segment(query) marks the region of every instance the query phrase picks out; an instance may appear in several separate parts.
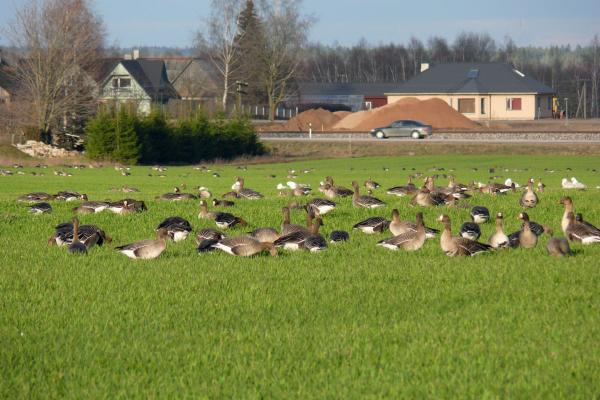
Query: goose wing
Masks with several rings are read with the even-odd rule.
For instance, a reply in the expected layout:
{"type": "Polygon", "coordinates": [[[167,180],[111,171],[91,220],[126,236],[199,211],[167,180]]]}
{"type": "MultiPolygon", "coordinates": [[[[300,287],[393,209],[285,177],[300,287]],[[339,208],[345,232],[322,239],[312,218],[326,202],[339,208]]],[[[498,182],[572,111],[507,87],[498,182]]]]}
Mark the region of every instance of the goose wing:
{"type": "Polygon", "coordinates": [[[372,196],[364,195],[363,196],[359,196],[356,200],[356,204],[363,207],[368,208],[373,208],[378,207],[385,206],[386,203],[379,199],[372,196]]]}
{"type": "Polygon", "coordinates": [[[417,231],[408,231],[404,233],[387,239],[379,241],[378,244],[387,247],[393,247],[398,248],[404,243],[414,240],[417,236],[417,231]]]}
{"type": "Polygon", "coordinates": [[[261,193],[258,192],[248,188],[244,188],[238,192],[239,195],[247,199],[260,199],[264,197],[261,193]]]}
{"type": "Polygon", "coordinates": [[[600,234],[597,230],[593,229],[586,225],[575,221],[576,222],[571,223],[567,229],[567,233],[570,239],[576,241],[586,244],[597,242],[600,242],[600,234]]]}
{"type": "Polygon", "coordinates": [[[383,232],[389,228],[390,222],[383,217],[371,217],[358,223],[353,226],[353,229],[360,229],[371,228],[375,232],[383,232]]]}
{"type": "Polygon", "coordinates": [[[301,247],[306,240],[310,236],[311,236],[309,232],[305,231],[296,231],[283,236],[278,239],[273,243],[277,247],[285,246],[287,244],[294,244],[301,247]]]}
{"type": "Polygon", "coordinates": [[[461,237],[455,237],[454,240],[459,250],[459,254],[463,255],[472,256],[484,252],[488,251],[492,248],[490,245],[482,243],[472,240],[461,237]]]}

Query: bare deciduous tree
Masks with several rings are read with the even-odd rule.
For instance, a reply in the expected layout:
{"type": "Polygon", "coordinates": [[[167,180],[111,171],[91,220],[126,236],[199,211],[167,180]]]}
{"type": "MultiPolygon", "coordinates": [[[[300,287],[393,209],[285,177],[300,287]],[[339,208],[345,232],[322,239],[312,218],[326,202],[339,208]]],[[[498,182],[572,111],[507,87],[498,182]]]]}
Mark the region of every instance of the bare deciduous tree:
{"type": "Polygon", "coordinates": [[[84,119],[93,111],[95,106],[96,88],[94,80],[101,56],[104,43],[104,27],[100,18],[96,16],[87,0],[31,0],[17,12],[14,22],[5,30],[13,46],[23,51],[15,65],[15,71],[18,81],[17,100],[21,106],[15,108],[20,111],[21,120],[38,129],[42,137],[58,142],[64,137],[65,130],[84,119]]]}

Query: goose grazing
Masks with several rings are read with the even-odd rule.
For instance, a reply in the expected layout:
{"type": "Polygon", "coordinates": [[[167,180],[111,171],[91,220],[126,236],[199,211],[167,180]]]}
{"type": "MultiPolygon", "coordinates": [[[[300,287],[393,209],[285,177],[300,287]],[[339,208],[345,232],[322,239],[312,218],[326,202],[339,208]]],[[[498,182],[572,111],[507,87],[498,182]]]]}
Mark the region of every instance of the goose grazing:
{"type": "Polygon", "coordinates": [[[223,233],[217,230],[210,228],[206,228],[199,231],[196,236],[197,250],[199,252],[207,252],[215,250],[212,246],[218,242],[226,237],[223,233]]]}
{"type": "Polygon", "coordinates": [[[332,231],[330,234],[330,243],[335,243],[349,240],[349,236],[348,232],[336,230],[337,231],[332,231]]]}
{"type": "Polygon", "coordinates": [[[497,213],[496,218],[496,231],[489,239],[489,243],[494,249],[500,248],[504,248],[509,246],[509,240],[508,236],[504,233],[503,226],[503,217],[502,213],[497,213]]]}
{"type": "Polygon", "coordinates": [[[485,223],[489,220],[490,216],[489,211],[486,207],[480,206],[476,206],[471,209],[470,214],[473,222],[477,224],[481,224],[485,223]]]}
{"type": "Polygon", "coordinates": [[[523,221],[523,227],[518,236],[519,245],[524,248],[532,248],[536,246],[538,241],[538,236],[532,231],[528,214],[526,213],[520,213],[518,218],[523,221]]]}
{"type": "Polygon", "coordinates": [[[226,229],[234,226],[239,224],[243,226],[248,224],[247,222],[241,218],[233,215],[229,213],[219,212],[209,212],[207,202],[204,200],[200,200],[200,212],[197,218],[206,219],[210,219],[214,220],[216,224],[219,228],[226,229]]]}
{"type": "MultiPolygon", "coordinates": [[[[94,225],[78,225],[78,233],[77,237],[80,242],[83,242],[88,249],[95,244],[102,246],[105,242],[109,243],[112,242],[112,238],[105,233],[105,232],[94,225]]],[[[48,245],[58,245],[59,247],[72,244],[74,237],[74,226],[72,222],[69,222],[60,224],[55,227],[55,232],[52,237],[48,240],[48,245]]]]}
{"type": "Polygon", "coordinates": [[[174,217],[169,217],[164,220],[157,226],[156,231],[157,231],[163,228],[167,230],[169,238],[176,242],[182,241],[186,239],[192,230],[192,226],[187,220],[178,216],[172,216],[174,217]]]}
{"type": "Polygon", "coordinates": [[[446,255],[451,257],[458,256],[473,256],[477,254],[489,251],[492,246],[465,238],[452,236],[451,227],[451,221],[449,215],[442,215],[437,219],[444,224],[444,229],[440,237],[440,244],[442,249],[446,255]]]}
{"type": "Polygon", "coordinates": [[[546,245],[547,253],[555,257],[561,257],[568,256],[572,254],[568,240],[565,238],[551,237],[548,241],[546,245]]]}
{"type": "Polygon", "coordinates": [[[29,193],[21,196],[17,198],[17,201],[22,202],[28,202],[45,201],[52,200],[56,197],[54,196],[44,192],[32,192],[34,193],[29,193]]]}
{"type": "Polygon", "coordinates": [[[224,200],[213,199],[212,204],[216,207],[231,207],[235,205],[236,204],[232,201],[224,200]]]}
{"type": "MultiPolygon", "coordinates": [[[[416,223],[413,221],[401,221],[399,213],[397,209],[392,209],[392,220],[389,226],[389,228],[393,235],[397,236],[411,231],[416,231],[416,223]]],[[[429,239],[435,238],[435,237],[439,232],[439,230],[425,226],[426,238],[429,239]]]]}
{"type": "Polygon", "coordinates": [[[282,247],[287,250],[294,250],[307,249],[314,252],[320,250],[320,246],[325,241],[319,233],[319,229],[322,223],[321,218],[316,218],[314,222],[311,225],[310,230],[304,230],[292,232],[286,235],[283,235],[274,242],[275,247],[282,247]],[[305,248],[305,243],[310,237],[309,248],[305,248]]]}
{"type": "Polygon", "coordinates": [[[481,231],[479,225],[473,222],[466,222],[461,225],[460,232],[459,232],[461,237],[476,241],[481,235],[481,231]]]}
{"type": "Polygon", "coordinates": [[[218,249],[235,256],[243,256],[247,257],[255,255],[267,250],[272,256],[277,256],[277,251],[275,247],[272,243],[265,242],[261,242],[252,237],[246,236],[237,236],[239,237],[226,238],[212,245],[212,247],[218,249]]]}
{"type": "Polygon", "coordinates": [[[311,232],[310,236],[306,239],[304,243],[303,248],[311,252],[316,252],[324,250],[327,246],[327,242],[325,238],[320,234],[318,232],[322,222],[321,218],[317,217],[311,227],[311,232]]]}
{"type": "Polygon", "coordinates": [[[116,250],[130,258],[135,259],[153,259],[158,257],[166,248],[166,243],[168,236],[168,232],[166,228],[160,228],[157,232],[157,240],[144,240],[132,243],[127,245],[116,247],[116,250]]]}
{"type": "Polygon", "coordinates": [[[50,204],[45,202],[41,202],[32,205],[28,208],[28,212],[32,213],[37,215],[45,213],[50,213],[52,212],[52,208],[50,204]]]}
{"type": "Polygon", "coordinates": [[[251,232],[250,236],[260,242],[267,243],[272,243],[276,241],[280,236],[277,231],[273,228],[267,227],[258,228],[251,232]]]}
{"type": "Polygon", "coordinates": [[[534,191],[533,188],[533,183],[534,183],[533,179],[530,179],[528,183],[526,191],[521,196],[519,204],[523,207],[532,208],[536,206],[538,202],[538,197],[534,191]]]}
{"type": "Polygon", "coordinates": [[[91,201],[86,201],[79,206],[74,208],[73,212],[81,214],[88,214],[97,213],[101,212],[105,210],[109,207],[109,202],[91,201]]]}
{"type": "Polygon", "coordinates": [[[252,200],[262,199],[264,196],[258,192],[248,188],[244,188],[244,178],[240,177],[237,177],[234,190],[241,198],[252,200]]]}
{"type": "Polygon", "coordinates": [[[359,187],[357,182],[353,180],[352,184],[354,191],[352,202],[355,207],[359,207],[372,209],[385,206],[384,202],[372,196],[366,195],[360,195],[359,191],[359,187]]]}
{"type": "Polygon", "coordinates": [[[367,234],[371,234],[382,233],[386,231],[390,225],[390,221],[387,220],[383,217],[371,217],[358,223],[353,226],[353,229],[357,229],[367,234]]]}
{"type": "MultiPolygon", "coordinates": [[[[281,226],[282,231],[281,236],[284,236],[297,231],[308,231],[308,228],[304,226],[296,224],[290,224],[290,211],[289,207],[282,207],[282,214],[283,220],[281,226]]],[[[310,211],[307,216],[307,226],[311,227],[310,226],[312,222],[312,214],[310,211]]]]}
{"type": "Polygon", "coordinates": [[[87,202],[88,198],[86,194],[81,194],[77,192],[63,191],[59,191],[55,197],[56,200],[61,200],[69,202],[79,200],[83,200],[87,202]]]}
{"type": "Polygon", "coordinates": [[[307,203],[307,209],[313,211],[317,215],[324,215],[335,209],[336,203],[330,200],[319,198],[315,198],[307,203]]]}
{"type": "MultiPolygon", "coordinates": [[[[88,246],[79,240],[79,220],[75,217],[72,222],[73,226],[73,239],[71,243],[68,247],[68,252],[78,254],[86,254],[87,252],[88,246]]],[[[96,243],[98,239],[97,236],[97,232],[88,239],[90,243],[89,247],[96,243]]]]}
{"type": "Polygon", "coordinates": [[[568,212],[567,218],[569,222],[568,226],[566,230],[566,235],[569,240],[587,245],[595,243],[600,242],[600,231],[596,228],[592,226],[576,220],[573,212],[568,212]]]}
{"type": "Polygon", "coordinates": [[[380,184],[374,181],[370,178],[364,182],[364,185],[367,190],[374,190],[380,187],[380,184]]]}
{"type": "Polygon", "coordinates": [[[420,249],[423,245],[425,243],[426,237],[425,227],[423,221],[423,214],[420,212],[416,214],[416,231],[408,231],[402,234],[378,242],[379,245],[392,250],[396,250],[400,248],[409,251],[415,251],[420,249]]]}

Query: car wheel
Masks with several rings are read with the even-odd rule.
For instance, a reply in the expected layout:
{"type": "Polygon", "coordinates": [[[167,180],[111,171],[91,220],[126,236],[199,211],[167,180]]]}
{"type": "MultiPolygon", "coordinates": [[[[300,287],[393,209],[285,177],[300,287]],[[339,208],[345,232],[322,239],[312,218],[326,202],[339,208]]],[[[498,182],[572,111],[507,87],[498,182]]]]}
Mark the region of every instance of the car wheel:
{"type": "Polygon", "coordinates": [[[411,135],[412,138],[415,139],[420,139],[421,137],[419,132],[417,131],[413,131],[411,135]]]}
{"type": "Polygon", "coordinates": [[[384,139],[386,137],[383,131],[377,131],[375,135],[378,139],[384,139]]]}

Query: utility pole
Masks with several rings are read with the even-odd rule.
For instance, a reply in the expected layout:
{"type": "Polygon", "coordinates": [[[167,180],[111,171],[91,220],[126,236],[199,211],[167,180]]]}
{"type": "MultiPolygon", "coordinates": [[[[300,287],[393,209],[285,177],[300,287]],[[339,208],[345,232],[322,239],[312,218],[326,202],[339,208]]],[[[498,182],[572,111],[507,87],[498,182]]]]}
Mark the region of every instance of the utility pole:
{"type": "Polygon", "coordinates": [[[566,123],[568,123],[569,116],[568,115],[568,98],[565,98],[565,113],[566,123]]]}
{"type": "Polygon", "coordinates": [[[236,81],[237,89],[236,88],[237,96],[237,106],[238,114],[239,112],[241,115],[242,110],[242,95],[244,95],[248,93],[243,89],[248,86],[248,83],[243,81],[236,81]]]}

